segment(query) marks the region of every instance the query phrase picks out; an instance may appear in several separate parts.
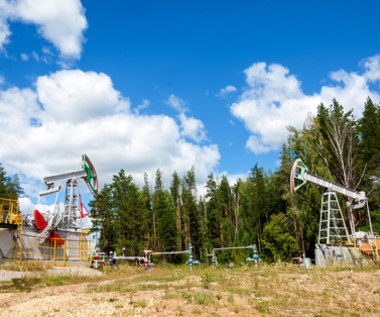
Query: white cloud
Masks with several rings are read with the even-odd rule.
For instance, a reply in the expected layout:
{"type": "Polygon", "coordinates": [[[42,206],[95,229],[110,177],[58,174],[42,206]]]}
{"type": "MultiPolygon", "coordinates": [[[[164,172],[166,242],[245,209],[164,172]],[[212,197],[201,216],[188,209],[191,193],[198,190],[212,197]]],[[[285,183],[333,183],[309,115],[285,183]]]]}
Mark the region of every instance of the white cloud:
{"type": "Polygon", "coordinates": [[[143,99],[141,103],[135,107],[135,113],[139,114],[141,110],[147,109],[150,105],[151,104],[149,100],[147,99],[143,99]]]}
{"type": "Polygon", "coordinates": [[[1,1],[0,4],[0,52],[5,50],[4,49],[5,45],[9,43],[9,38],[11,34],[7,20],[9,15],[10,9],[10,4],[6,1],[1,1]]]}
{"type": "Polygon", "coordinates": [[[64,70],[48,76],[42,76],[37,79],[36,86],[39,100],[50,117],[60,121],[81,122],[119,112],[129,112],[130,103],[128,99],[122,99],[119,92],[114,89],[111,79],[103,73],[88,72],[84,72],[80,70],[64,70]]]}
{"type": "Polygon", "coordinates": [[[235,92],[237,92],[237,88],[235,86],[231,85],[227,85],[226,87],[222,88],[218,94],[217,95],[217,96],[224,97],[225,97],[235,92]]]}
{"type": "Polygon", "coordinates": [[[374,81],[378,81],[380,78],[380,55],[376,55],[364,60],[362,64],[365,70],[364,74],[363,75],[367,80],[371,82],[374,81]]]}
{"type": "Polygon", "coordinates": [[[237,102],[233,103],[230,108],[232,114],[243,122],[248,131],[252,133],[245,146],[256,154],[264,153],[274,150],[278,150],[283,142],[285,142],[287,134],[287,127],[291,125],[300,129],[309,114],[316,114],[317,106],[322,102],[328,106],[334,97],[348,110],[354,109],[354,114],[359,117],[363,110],[365,100],[369,96],[375,101],[380,101],[380,94],[370,89],[369,84],[378,81],[380,77],[380,56],[376,55],[363,61],[363,72],[351,73],[341,70],[331,73],[330,78],[333,84],[329,86],[323,86],[318,94],[306,95],[301,88],[301,82],[282,65],[276,64],[257,63],[245,70],[247,87],[237,102]]]}
{"type": "Polygon", "coordinates": [[[19,173],[27,195],[32,195],[44,188],[36,188],[33,182],[40,181],[46,176],[77,170],[80,166],[81,154],[87,153],[95,165],[101,183],[110,182],[113,176],[122,168],[142,183],[143,173],[147,172],[152,183],[157,168],[163,172],[167,182],[175,170],[181,175],[194,166],[198,180],[203,182],[218,163],[220,156],[217,146],[212,144],[200,145],[188,140],[189,136],[201,139],[203,126],[199,120],[192,118],[184,118],[185,124],[179,124],[176,119],[165,115],[140,115],[130,111],[128,99],[115,90],[109,77],[102,73],[63,70],[48,76],[42,76],[36,79],[35,90],[14,88],[0,91],[0,138],[1,142],[0,161],[10,174],[19,173]]]}
{"type": "Polygon", "coordinates": [[[183,113],[181,113],[179,117],[180,118],[181,126],[181,134],[185,137],[189,138],[194,141],[198,143],[202,141],[206,140],[206,133],[204,125],[202,121],[194,118],[192,117],[188,117],[183,113]]]}
{"type": "Polygon", "coordinates": [[[187,109],[185,107],[185,102],[179,97],[171,94],[167,100],[166,103],[170,105],[174,109],[179,112],[178,119],[179,117],[181,131],[180,132],[181,136],[185,138],[193,141],[197,143],[201,142],[206,140],[206,131],[203,122],[200,120],[192,117],[188,117],[186,114],[187,109]]]}
{"type": "Polygon", "coordinates": [[[7,0],[0,5],[0,48],[3,48],[9,41],[10,32],[9,25],[9,21],[19,21],[30,24],[35,24],[40,35],[54,45],[59,51],[63,58],[72,58],[76,59],[80,57],[84,40],[83,33],[87,27],[87,21],[84,14],[84,8],[79,0],[19,0],[11,1],[7,0]]]}
{"type": "Polygon", "coordinates": [[[20,56],[21,60],[26,62],[29,61],[29,56],[25,53],[21,53],[20,56]]]}
{"type": "Polygon", "coordinates": [[[4,50],[5,45],[9,43],[9,38],[11,34],[9,27],[5,20],[1,16],[1,12],[0,15],[0,52],[4,50]]]}
{"type": "Polygon", "coordinates": [[[257,154],[261,154],[269,152],[271,149],[271,147],[266,145],[261,142],[257,136],[253,135],[251,135],[247,141],[246,143],[246,147],[254,153],[257,154]]]}
{"type": "Polygon", "coordinates": [[[19,197],[18,200],[19,208],[23,215],[24,214],[32,214],[35,208],[35,204],[33,203],[32,202],[29,197],[19,197]]]}
{"type": "Polygon", "coordinates": [[[166,102],[169,105],[174,109],[179,112],[185,112],[186,110],[185,106],[185,102],[180,98],[176,96],[173,94],[171,94],[168,98],[166,102]]]}

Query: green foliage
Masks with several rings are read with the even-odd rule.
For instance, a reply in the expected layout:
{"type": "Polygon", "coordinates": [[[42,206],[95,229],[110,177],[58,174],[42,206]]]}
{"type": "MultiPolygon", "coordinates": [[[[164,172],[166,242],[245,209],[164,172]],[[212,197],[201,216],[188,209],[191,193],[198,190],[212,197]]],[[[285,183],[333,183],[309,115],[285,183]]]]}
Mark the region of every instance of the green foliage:
{"type": "Polygon", "coordinates": [[[271,257],[276,261],[282,261],[290,259],[299,249],[299,245],[297,241],[292,234],[287,223],[288,221],[286,217],[283,213],[279,213],[271,216],[270,221],[264,228],[263,233],[263,239],[264,251],[268,253],[266,254],[271,257]]]}
{"type": "Polygon", "coordinates": [[[7,175],[7,174],[4,168],[0,162],[0,198],[12,199],[16,200],[22,193],[23,195],[23,190],[20,185],[19,182],[19,178],[17,174],[12,177],[7,175]]]}
{"type": "Polygon", "coordinates": [[[115,212],[113,209],[112,190],[110,185],[106,184],[98,194],[95,200],[90,203],[93,226],[93,230],[96,231],[100,230],[100,249],[108,253],[111,249],[111,245],[114,245],[116,238],[115,232],[116,224],[116,219],[115,212]]]}
{"type": "Polygon", "coordinates": [[[146,214],[144,197],[140,192],[138,186],[134,184],[131,176],[127,176],[122,169],[118,174],[113,177],[113,183],[110,185],[105,185],[96,198],[90,205],[92,208],[93,222],[95,230],[100,229],[101,233],[101,249],[106,252],[112,251],[116,251],[120,254],[125,247],[127,254],[135,255],[140,254],[144,247],[147,237],[144,230],[144,223],[146,223],[146,214]]]}
{"type": "Polygon", "coordinates": [[[217,183],[215,179],[213,174],[209,174],[206,186],[206,197],[207,201],[206,208],[206,214],[208,234],[208,240],[212,246],[216,247],[220,247],[222,239],[221,235],[222,221],[222,216],[221,207],[218,200],[217,191],[218,190],[217,183]]]}
{"type": "Polygon", "coordinates": [[[177,249],[181,249],[181,247],[184,243],[184,237],[181,235],[183,226],[181,212],[181,200],[180,187],[181,181],[177,173],[175,171],[172,177],[172,182],[170,187],[170,191],[172,198],[172,200],[174,204],[176,216],[176,220],[177,242],[177,249]]]}
{"type": "Polygon", "coordinates": [[[213,281],[214,279],[212,275],[213,274],[211,274],[207,272],[205,272],[205,273],[201,275],[201,277],[202,287],[206,289],[209,289],[210,285],[213,281]]]}
{"type": "Polygon", "coordinates": [[[160,249],[163,251],[173,251],[177,250],[177,238],[176,215],[176,211],[170,193],[166,191],[163,191],[161,199],[161,204],[160,209],[158,213],[159,216],[157,234],[158,232],[158,238],[160,242],[160,249]]]}
{"type": "MultiPolygon", "coordinates": [[[[373,102],[369,97],[365,103],[365,107],[362,118],[358,121],[358,128],[360,143],[360,150],[359,154],[361,161],[362,168],[365,168],[366,172],[363,178],[363,188],[366,192],[370,192],[369,199],[370,209],[373,210],[380,209],[380,188],[379,184],[380,176],[380,106],[373,103],[373,102]]],[[[380,232],[377,229],[376,232],[380,232]]]]}
{"type": "MultiPolygon", "coordinates": [[[[145,174],[143,189],[139,188],[123,170],[114,176],[112,183],[105,186],[91,205],[94,218],[94,225],[101,233],[101,246],[103,251],[116,250],[120,253],[121,248],[126,247],[126,255],[140,255],[145,246],[157,251],[171,251],[187,249],[189,241],[193,244],[194,258],[206,263],[208,254],[216,247],[257,245],[260,256],[269,260],[287,260],[300,250],[304,250],[308,257],[313,257],[318,234],[321,193],[326,189],[311,184],[304,186],[294,196],[289,190],[289,174],[295,159],[300,156],[313,174],[332,182],[339,183],[352,189],[364,190],[368,193],[374,231],[379,232],[380,208],[379,190],[380,176],[380,107],[367,98],[362,118],[358,121],[335,98],[329,106],[320,104],[317,109],[317,115],[308,117],[301,130],[290,127],[287,142],[282,146],[279,168],[272,173],[255,164],[246,179],[239,179],[232,187],[227,176],[216,177],[213,173],[209,175],[200,198],[196,190],[197,186],[194,167],[186,172],[182,178],[174,172],[169,189],[164,188],[161,171],[157,170],[153,193],[145,174]]],[[[243,252],[228,251],[218,253],[218,261],[243,261],[247,254],[243,252]]],[[[355,221],[364,231],[369,229],[366,213],[358,210],[354,212],[355,221]]],[[[163,259],[167,261],[185,261],[187,256],[163,259]]],[[[339,196],[341,206],[345,206],[345,196],[339,196]]],[[[0,167],[0,176],[5,173],[0,167]]]]}
{"type": "Polygon", "coordinates": [[[360,141],[360,146],[361,150],[360,154],[363,161],[366,162],[367,168],[370,171],[377,174],[380,170],[380,141],[379,143],[380,135],[380,106],[373,103],[373,102],[369,97],[366,102],[362,117],[358,123],[358,129],[360,141]]]}
{"type": "Polygon", "coordinates": [[[37,277],[25,277],[23,278],[16,278],[12,279],[13,284],[14,288],[18,290],[18,291],[29,292],[30,292],[35,285],[41,282],[39,278],[37,277]]]}
{"type": "MultiPolygon", "coordinates": [[[[200,258],[201,248],[201,243],[200,239],[201,233],[201,215],[197,205],[196,194],[196,189],[195,172],[193,167],[191,170],[187,172],[182,182],[182,213],[184,217],[185,239],[186,245],[190,242],[193,244],[193,251],[196,258],[200,258]]],[[[186,248],[187,246],[182,246],[186,248]]]]}
{"type": "Polygon", "coordinates": [[[142,191],[139,192],[140,197],[139,199],[141,203],[141,211],[140,209],[142,222],[141,230],[143,231],[144,235],[143,240],[145,241],[146,247],[153,244],[153,238],[151,234],[151,229],[153,225],[152,208],[152,199],[149,187],[149,183],[147,174],[145,172],[144,177],[144,185],[142,191]]]}

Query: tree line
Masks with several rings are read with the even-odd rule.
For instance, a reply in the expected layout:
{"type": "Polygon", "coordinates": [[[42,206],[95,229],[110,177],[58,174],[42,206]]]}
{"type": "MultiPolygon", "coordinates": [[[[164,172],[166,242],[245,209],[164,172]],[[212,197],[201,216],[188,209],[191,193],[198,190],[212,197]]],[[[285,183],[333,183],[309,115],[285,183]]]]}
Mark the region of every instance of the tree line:
{"type": "MultiPolygon", "coordinates": [[[[195,256],[204,261],[211,248],[257,244],[261,257],[270,261],[287,260],[302,250],[312,258],[318,233],[321,194],[325,189],[314,185],[307,186],[295,196],[289,192],[289,176],[293,161],[300,156],[314,174],[349,188],[364,190],[368,194],[374,229],[380,232],[379,193],[377,185],[380,179],[380,107],[369,98],[365,102],[363,114],[360,119],[355,118],[352,111],[345,111],[342,105],[335,99],[327,106],[320,104],[316,116],[311,116],[306,120],[302,129],[289,128],[289,136],[281,151],[279,168],[272,173],[255,164],[246,179],[240,179],[232,185],[226,176],[216,177],[213,173],[208,176],[204,196],[197,195],[195,168],[190,169],[181,179],[176,172],[171,177],[170,188],[164,188],[161,170],[157,170],[152,191],[146,174],[144,186],[140,188],[134,182],[131,176],[123,170],[113,177],[112,183],[105,186],[91,204],[94,227],[101,231],[100,247],[105,251],[126,249],[127,254],[140,254],[145,247],[158,251],[173,251],[186,249],[189,242],[193,243],[195,256]]],[[[366,212],[356,211],[354,216],[355,226],[368,231],[366,212]]],[[[240,257],[232,252],[229,257],[240,257]]],[[[341,197],[342,202],[347,198],[341,197]]]]}
{"type": "MultiPolygon", "coordinates": [[[[157,170],[152,187],[145,173],[143,186],[138,186],[130,175],[123,169],[113,176],[112,182],[105,185],[90,205],[94,229],[100,232],[99,246],[104,252],[114,251],[131,255],[140,255],[145,247],[158,251],[169,251],[186,250],[189,242],[193,244],[194,257],[206,263],[208,253],[214,248],[219,247],[257,245],[261,257],[268,261],[287,260],[302,250],[312,258],[318,233],[321,195],[325,189],[314,185],[306,185],[295,195],[291,195],[289,187],[289,174],[295,158],[301,157],[312,173],[328,180],[356,190],[364,190],[368,195],[374,231],[380,233],[380,201],[378,185],[380,181],[380,106],[368,98],[365,102],[362,117],[355,118],[352,111],[346,111],[335,98],[330,105],[319,104],[316,116],[309,116],[300,130],[289,126],[289,135],[280,152],[280,164],[276,171],[266,171],[256,164],[251,169],[246,179],[240,179],[232,185],[227,176],[217,177],[211,173],[204,188],[204,196],[198,195],[196,188],[196,167],[190,168],[182,178],[175,172],[171,176],[169,188],[165,188],[161,171],[157,170]]],[[[365,211],[355,210],[353,221],[358,230],[369,230],[365,211]]],[[[246,256],[238,252],[230,252],[225,255],[226,259],[240,261],[246,256]]],[[[342,207],[347,197],[340,196],[342,207]]],[[[344,211],[347,225],[347,215],[344,211]]]]}

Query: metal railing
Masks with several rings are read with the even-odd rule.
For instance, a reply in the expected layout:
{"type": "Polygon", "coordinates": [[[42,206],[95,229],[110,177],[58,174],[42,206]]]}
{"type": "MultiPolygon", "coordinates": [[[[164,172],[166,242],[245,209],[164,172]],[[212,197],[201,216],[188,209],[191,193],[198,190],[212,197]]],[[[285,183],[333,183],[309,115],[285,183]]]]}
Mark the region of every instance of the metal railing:
{"type": "Polygon", "coordinates": [[[24,232],[19,238],[14,240],[14,252],[22,260],[36,260],[43,261],[54,266],[81,265],[90,265],[92,261],[92,243],[88,238],[87,234],[81,234],[80,236],[72,238],[52,238],[46,241],[41,245],[35,237],[35,236],[24,232]],[[65,243],[61,243],[62,239],[65,243]]]}

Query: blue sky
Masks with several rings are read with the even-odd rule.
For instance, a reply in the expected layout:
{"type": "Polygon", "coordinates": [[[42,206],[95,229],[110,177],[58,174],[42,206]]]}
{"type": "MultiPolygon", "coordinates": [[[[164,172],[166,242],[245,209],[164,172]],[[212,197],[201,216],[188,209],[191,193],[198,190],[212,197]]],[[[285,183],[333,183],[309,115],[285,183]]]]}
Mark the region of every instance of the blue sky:
{"type": "Polygon", "coordinates": [[[162,170],[168,182],[174,169],[181,174],[194,166],[199,184],[205,181],[209,173],[226,174],[232,179],[245,176],[256,163],[268,170],[275,170],[280,146],[286,139],[286,126],[291,125],[301,128],[309,114],[314,114],[320,101],[327,104],[335,97],[347,108],[360,115],[366,98],[370,95],[377,104],[380,99],[380,54],[378,14],[380,3],[373,1],[197,1],[138,1],[20,0],[1,2],[0,8],[0,123],[3,128],[0,132],[0,161],[9,173],[19,174],[24,188],[33,201],[42,186],[42,177],[79,168],[81,153],[87,153],[97,168],[101,184],[111,181],[111,177],[122,168],[139,182],[146,171],[153,184],[156,169],[162,170]]]}

